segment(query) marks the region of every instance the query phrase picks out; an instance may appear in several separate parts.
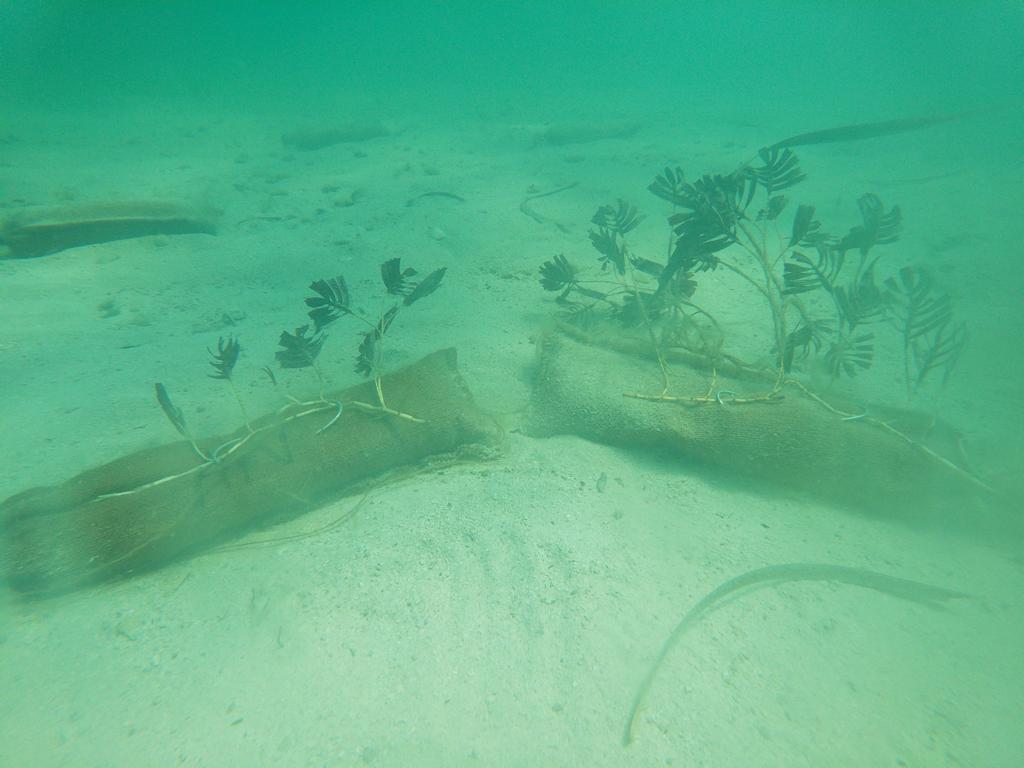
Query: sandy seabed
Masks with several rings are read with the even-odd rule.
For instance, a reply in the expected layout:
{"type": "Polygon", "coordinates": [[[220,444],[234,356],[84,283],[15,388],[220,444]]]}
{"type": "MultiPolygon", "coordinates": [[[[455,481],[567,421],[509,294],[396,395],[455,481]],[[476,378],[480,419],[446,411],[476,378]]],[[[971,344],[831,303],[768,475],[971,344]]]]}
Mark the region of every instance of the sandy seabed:
{"type": "MultiPolygon", "coordinates": [[[[227,333],[243,341],[237,381],[255,413],[277,405],[257,369],[271,361],[279,332],[302,324],[309,281],[342,273],[372,312],[380,261],[398,256],[421,271],[449,268],[442,291],[399,319],[389,357],[395,367],[439,346],[458,347],[462,371],[482,407],[499,416],[510,432],[501,458],[419,474],[343,500],[242,542],[317,530],[359,505],[351,519],[317,536],[206,554],[131,580],[37,603],[6,596],[0,614],[0,766],[289,766],[406,765],[1009,766],[1024,762],[1021,549],[838,509],[691,466],[564,437],[534,440],[517,429],[529,397],[536,331],[553,307],[537,282],[537,266],[558,252],[588,264],[587,220],[598,205],[625,196],[650,214],[634,241],[657,257],[664,249],[663,205],[643,188],[670,161],[699,172],[728,170],[765,137],[742,123],[707,129],[647,125],[634,137],[555,147],[536,142],[537,126],[497,121],[443,128],[393,120],[392,135],[305,153],[282,146],[280,136],[296,125],[212,115],[150,114],[55,124],[32,114],[4,125],[0,209],[111,199],[189,199],[220,209],[219,235],[159,236],[93,245],[33,260],[0,261],[0,497],[64,479],[85,468],[175,437],[152,399],[152,381],[163,380],[198,432],[215,433],[238,425],[231,394],[207,376],[206,349],[227,333]],[[751,568],[787,562],[850,564],[975,595],[939,611],[829,582],[785,585],[731,601],[688,633],[656,679],[628,749],[620,743],[631,699],[663,641],[689,607],[718,584],[751,568]],[[522,215],[525,195],[576,183],[533,206],[558,227],[522,215]]],[[[904,202],[910,258],[937,252],[958,280],[956,254],[1008,241],[1015,233],[998,191],[962,177],[930,173],[927,150],[903,146],[800,153],[823,217],[850,225],[864,186],[904,202]],[[1003,222],[978,243],[943,217],[941,202],[959,187],[978,190],[972,204],[1003,222]]],[[[1019,427],[1019,358],[951,390],[945,411],[991,453],[1019,427]]],[[[972,294],[984,311],[972,348],[991,347],[1019,313],[1014,291],[972,294]]],[[[352,384],[356,336],[337,327],[323,351],[324,368],[337,386],[352,384]]],[[[716,285],[730,329],[761,321],[762,307],[716,285]]],[[[984,352],[967,352],[967,370],[978,369],[984,352]]],[[[285,372],[286,383],[301,389],[303,372],[285,372]]]]}

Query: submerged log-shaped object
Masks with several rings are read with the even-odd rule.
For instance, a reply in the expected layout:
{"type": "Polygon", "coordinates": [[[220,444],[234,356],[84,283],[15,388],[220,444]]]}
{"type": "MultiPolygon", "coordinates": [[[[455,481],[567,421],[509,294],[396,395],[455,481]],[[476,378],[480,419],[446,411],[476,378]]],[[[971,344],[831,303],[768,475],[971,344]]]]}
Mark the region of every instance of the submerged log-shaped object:
{"type": "Polygon", "coordinates": [[[84,472],[59,485],[27,490],[0,503],[0,579],[21,593],[40,596],[70,591],[87,585],[154,569],[256,528],[286,520],[334,500],[353,488],[395,470],[409,469],[447,455],[476,456],[489,451],[498,434],[492,422],[477,407],[457,368],[456,350],[446,348],[381,379],[388,405],[416,418],[400,418],[360,404],[377,402],[373,381],[327,396],[328,400],[295,405],[252,422],[252,429],[198,441],[199,450],[217,461],[202,461],[187,440],[142,450],[84,472]],[[347,405],[339,415],[334,408],[339,402],[347,405]]]}
{"type": "Polygon", "coordinates": [[[161,201],[126,201],[97,203],[50,208],[32,208],[14,213],[0,223],[0,243],[7,245],[7,254],[0,253],[0,258],[31,258],[44,256],[79,246],[152,235],[193,234],[216,234],[215,216],[209,209],[161,201]]]}

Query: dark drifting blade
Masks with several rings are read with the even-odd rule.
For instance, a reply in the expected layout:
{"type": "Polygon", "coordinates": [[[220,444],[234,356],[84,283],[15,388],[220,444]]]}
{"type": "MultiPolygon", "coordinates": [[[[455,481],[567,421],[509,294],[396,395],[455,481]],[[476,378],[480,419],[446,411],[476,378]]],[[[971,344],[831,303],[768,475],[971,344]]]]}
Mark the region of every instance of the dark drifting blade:
{"type": "Polygon", "coordinates": [[[791,147],[861,140],[917,130],[929,127],[956,119],[959,115],[948,115],[916,118],[908,118],[872,123],[845,126],[798,134],[771,145],[766,149],[771,150],[791,147]]]}
{"type": "Polygon", "coordinates": [[[184,437],[188,438],[188,431],[184,416],[181,410],[173,404],[166,389],[163,384],[158,382],[154,385],[156,397],[161,408],[170,422],[179,433],[184,437]]]}

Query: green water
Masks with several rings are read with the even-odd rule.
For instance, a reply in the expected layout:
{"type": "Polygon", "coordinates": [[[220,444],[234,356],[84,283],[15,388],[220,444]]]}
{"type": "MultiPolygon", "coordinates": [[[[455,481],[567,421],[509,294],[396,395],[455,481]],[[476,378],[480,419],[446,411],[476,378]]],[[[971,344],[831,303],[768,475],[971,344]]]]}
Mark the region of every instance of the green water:
{"type": "Polygon", "coordinates": [[[0,501],[0,766],[624,766],[1012,766],[1024,764],[1022,501],[1024,497],[1022,138],[1024,6],[1015,2],[511,2],[73,2],[10,0],[0,4],[0,501]],[[686,182],[765,167],[759,148],[834,128],[789,144],[805,180],[756,189],[735,243],[695,250],[675,275],[684,302],[625,334],[644,354],[623,364],[588,351],[557,381],[537,343],[565,311],[537,270],[564,257],[596,319],[573,326],[601,337],[624,325],[622,305],[662,302],[688,199],[647,190],[680,169],[686,182]],[[874,261],[875,287],[892,295],[903,275],[927,276],[939,322],[905,344],[898,300],[851,325],[850,277],[874,261]],[[752,435],[743,414],[804,397],[789,378],[816,395],[815,450],[781,449],[798,429],[782,418],[752,435]],[[452,346],[475,407],[427,381],[408,390],[387,377],[431,352],[452,346]],[[797,262],[788,243],[800,205],[847,251],[841,270],[803,236],[797,262]],[[779,377],[777,343],[812,317],[826,322],[779,377]],[[668,348],[717,352],[696,374],[667,353],[664,375],[648,342],[653,334],[668,348]],[[616,229],[594,211],[619,202],[638,219],[616,229]],[[793,290],[800,265],[814,264],[835,278],[793,290]],[[850,447],[857,429],[874,430],[892,453],[850,447]],[[891,227],[880,234],[861,213],[876,198],[891,227]],[[714,603],[700,601],[724,584],[760,587],[714,603]],[[686,445],[667,439],[663,413],[680,414],[686,445]],[[350,473],[330,464],[341,449],[371,468],[350,473]],[[274,481],[276,470],[312,463],[315,471],[274,481]],[[801,578],[746,582],[755,569],[801,578]],[[78,474],[99,467],[105,480],[91,487],[78,474]],[[329,287],[333,310],[311,318],[329,287]],[[487,448],[450,450],[487,434],[487,448]]]}

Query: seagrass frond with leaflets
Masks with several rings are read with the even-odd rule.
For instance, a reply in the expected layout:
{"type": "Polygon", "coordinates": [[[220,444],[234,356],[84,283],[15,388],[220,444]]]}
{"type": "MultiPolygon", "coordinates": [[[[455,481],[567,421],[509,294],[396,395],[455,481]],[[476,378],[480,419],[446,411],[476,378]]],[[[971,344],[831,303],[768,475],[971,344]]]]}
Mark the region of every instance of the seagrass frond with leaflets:
{"type": "Polygon", "coordinates": [[[645,323],[655,321],[662,316],[666,308],[664,303],[658,300],[656,294],[645,291],[637,291],[637,294],[624,294],[621,303],[612,310],[613,316],[626,328],[638,327],[645,323]]]}
{"type": "Polygon", "coordinates": [[[820,223],[814,219],[815,207],[808,205],[800,205],[794,216],[791,235],[787,248],[791,248],[800,244],[809,245],[820,238],[814,236],[810,241],[811,235],[816,235],[820,230],[820,223]]]}
{"type": "Polygon", "coordinates": [[[664,290],[675,278],[679,272],[688,273],[711,271],[717,268],[720,262],[715,254],[735,242],[730,237],[696,232],[692,232],[684,236],[677,237],[668,261],[659,278],[659,290],[664,290]]]}
{"type": "Polygon", "coordinates": [[[834,337],[835,329],[831,322],[824,320],[810,320],[801,323],[794,330],[787,334],[783,356],[783,363],[786,371],[790,371],[797,355],[802,359],[808,358],[812,353],[817,354],[828,339],[834,337]]]}
{"type": "Polygon", "coordinates": [[[786,208],[788,200],[784,195],[776,195],[769,198],[765,207],[757,213],[757,221],[773,221],[777,219],[786,208]]]}
{"type": "Polygon", "coordinates": [[[818,247],[816,258],[812,258],[799,251],[793,251],[789,260],[785,262],[783,269],[784,287],[783,293],[789,295],[804,293],[820,288],[829,292],[833,291],[835,281],[843,267],[844,257],[842,253],[826,247],[818,247]]]}
{"type": "Polygon", "coordinates": [[[612,265],[615,272],[620,275],[625,274],[626,254],[625,246],[616,233],[605,228],[600,228],[598,231],[590,230],[589,235],[592,245],[601,255],[602,272],[612,265]]]}
{"type": "Polygon", "coordinates": [[[382,280],[388,293],[392,295],[406,295],[415,287],[409,280],[417,274],[416,269],[410,268],[402,269],[400,265],[400,258],[393,258],[381,263],[380,270],[382,280]]]}
{"type": "Polygon", "coordinates": [[[918,340],[912,347],[915,367],[917,372],[914,388],[919,389],[931,372],[942,370],[943,374],[941,384],[945,386],[959,359],[968,337],[966,326],[962,324],[945,323],[928,338],[918,340]]]}
{"type": "Polygon", "coordinates": [[[938,329],[948,323],[952,317],[952,304],[949,296],[945,294],[936,294],[932,280],[929,274],[923,270],[912,267],[904,267],[899,272],[897,277],[887,278],[884,284],[887,290],[885,297],[898,327],[908,342],[938,329]]]}
{"type": "Polygon", "coordinates": [[[544,290],[553,292],[558,291],[563,292],[559,298],[565,298],[572,289],[576,282],[579,270],[567,260],[563,254],[557,254],[550,260],[543,263],[539,270],[541,276],[540,281],[544,290]]]}
{"type": "Polygon", "coordinates": [[[825,356],[825,361],[830,373],[833,378],[838,378],[844,374],[849,377],[853,377],[860,371],[870,368],[873,362],[874,350],[874,334],[868,333],[855,336],[842,334],[833,341],[825,356]]]}
{"type": "Polygon", "coordinates": [[[280,349],[275,353],[275,358],[282,368],[303,368],[313,366],[327,336],[317,330],[311,335],[307,335],[310,327],[306,324],[295,329],[293,333],[282,331],[279,340],[280,349]]]}
{"type": "Polygon", "coordinates": [[[637,256],[631,253],[629,255],[631,266],[640,272],[655,277],[659,277],[665,268],[664,264],[653,260],[637,256]]]}
{"type": "Polygon", "coordinates": [[[853,228],[840,241],[838,247],[843,252],[856,249],[865,257],[874,245],[894,243],[898,238],[902,225],[902,215],[899,207],[895,206],[887,211],[878,196],[867,192],[859,198],[858,203],[863,223],[853,228]]]}
{"type": "Polygon", "coordinates": [[[692,298],[697,289],[697,283],[693,278],[692,273],[681,270],[675,273],[672,278],[663,286],[659,285],[658,294],[668,294],[669,298],[677,303],[682,300],[692,298]]]}
{"type": "Polygon", "coordinates": [[[305,304],[311,308],[307,313],[313,322],[317,333],[343,315],[351,314],[349,290],[343,277],[338,276],[333,278],[316,280],[308,286],[318,295],[305,299],[305,304]]]}
{"type": "Polygon", "coordinates": [[[234,338],[229,336],[226,341],[223,337],[218,338],[217,351],[207,350],[211,357],[210,364],[214,369],[214,373],[208,374],[211,378],[227,380],[231,379],[233,371],[240,354],[240,343],[234,338]]]}
{"type": "Polygon", "coordinates": [[[615,205],[610,204],[601,206],[592,217],[591,222],[601,228],[623,235],[632,230],[644,220],[644,215],[639,213],[635,207],[620,198],[615,205]]]}
{"type": "Polygon", "coordinates": [[[677,205],[685,209],[669,218],[669,222],[677,236],[684,237],[698,235],[706,239],[722,238],[727,245],[735,241],[735,226],[756,190],[756,183],[749,176],[739,173],[726,175],[705,175],[692,184],[685,184],[677,205]]]}
{"type": "Polygon", "coordinates": [[[800,168],[797,156],[788,148],[762,148],[758,153],[763,166],[747,166],[743,172],[748,175],[758,184],[764,188],[769,196],[776,192],[794,186],[807,178],[800,168]]]}
{"type": "Polygon", "coordinates": [[[874,269],[878,259],[874,259],[861,273],[859,277],[851,280],[847,286],[835,286],[834,295],[842,323],[851,331],[857,326],[881,320],[885,317],[886,305],[883,294],[875,282],[874,269]]]}
{"type": "Polygon", "coordinates": [[[434,270],[408,291],[402,302],[403,306],[408,306],[423,298],[433,293],[439,288],[446,273],[447,267],[434,270]]]}
{"type": "Polygon", "coordinates": [[[368,377],[375,372],[379,366],[380,359],[380,343],[398,312],[398,307],[394,306],[381,316],[374,328],[363,333],[361,342],[358,349],[355,371],[368,377]]]}
{"type": "Polygon", "coordinates": [[[675,205],[681,205],[684,198],[686,184],[684,174],[681,168],[677,166],[676,168],[666,167],[662,173],[658,175],[652,183],[648,186],[648,190],[657,196],[675,205]]]}

